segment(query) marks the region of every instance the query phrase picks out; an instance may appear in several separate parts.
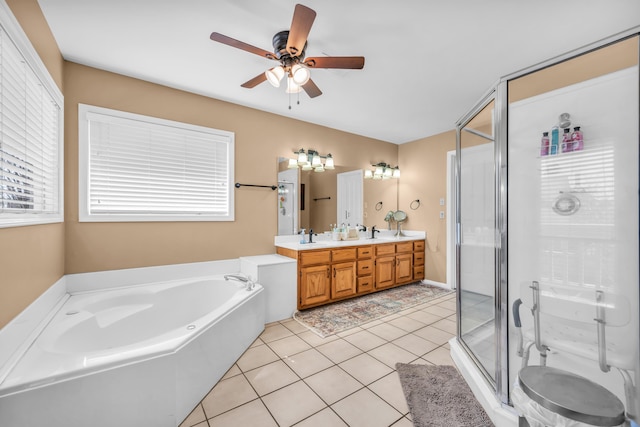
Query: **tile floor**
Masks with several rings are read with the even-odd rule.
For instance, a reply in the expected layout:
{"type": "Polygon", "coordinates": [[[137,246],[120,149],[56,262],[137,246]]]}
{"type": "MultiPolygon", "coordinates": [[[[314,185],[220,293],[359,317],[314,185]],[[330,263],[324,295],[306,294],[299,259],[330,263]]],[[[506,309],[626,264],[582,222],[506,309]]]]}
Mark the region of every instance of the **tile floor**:
{"type": "Polygon", "coordinates": [[[396,362],[426,364],[453,364],[449,354],[448,340],[456,334],[455,295],[452,293],[429,302],[323,339],[292,319],[269,324],[261,335],[184,421],[180,427],[235,427],[240,426],[265,427],[286,426],[313,427],[353,426],[374,427],[412,427],[412,422],[395,367],[396,362]]]}

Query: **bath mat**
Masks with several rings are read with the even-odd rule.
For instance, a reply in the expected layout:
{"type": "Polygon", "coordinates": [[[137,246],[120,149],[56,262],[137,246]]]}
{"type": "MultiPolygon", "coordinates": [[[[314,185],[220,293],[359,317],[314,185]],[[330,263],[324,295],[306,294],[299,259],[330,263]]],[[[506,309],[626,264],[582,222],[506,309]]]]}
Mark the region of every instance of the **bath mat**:
{"type": "Polygon", "coordinates": [[[321,337],[325,337],[363,324],[448,294],[454,291],[418,282],[386,290],[322,306],[294,312],[293,318],[321,337]]]}
{"type": "Polygon", "coordinates": [[[480,404],[475,398],[467,383],[453,366],[443,365],[420,365],[397,363],[396,367],[413,422],[414,427],[490,427],[494,425],[480,404]]]}

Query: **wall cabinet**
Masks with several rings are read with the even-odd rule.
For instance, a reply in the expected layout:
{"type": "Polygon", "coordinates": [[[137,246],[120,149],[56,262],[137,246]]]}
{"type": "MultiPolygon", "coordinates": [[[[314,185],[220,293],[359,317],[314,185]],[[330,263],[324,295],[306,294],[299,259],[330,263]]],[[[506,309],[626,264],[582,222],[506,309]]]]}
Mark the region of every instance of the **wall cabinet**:
{"type": "Polygon", "coordinates": [[[297,251],[278,247],[277,252],[282,255],[298,259],[298,309],[308,308],[412,282],[424,279],[424,240],[413,241],[344,247],[329,249],[320,249],[297,251]]]}

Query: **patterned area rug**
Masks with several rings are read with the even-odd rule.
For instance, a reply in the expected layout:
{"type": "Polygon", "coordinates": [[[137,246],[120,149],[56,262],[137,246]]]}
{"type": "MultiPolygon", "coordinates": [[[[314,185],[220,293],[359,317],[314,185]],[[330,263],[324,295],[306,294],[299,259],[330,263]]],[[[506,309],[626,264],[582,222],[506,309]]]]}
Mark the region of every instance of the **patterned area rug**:
{"type": "Polygon", "coordinates": [[[450,290],[418,282],[383,291],[378,292],[318,307],[295,312],[293,318],[321,337],[325,337],[363,324],[429,301],[436,298],[454,292],[450,290]]]}

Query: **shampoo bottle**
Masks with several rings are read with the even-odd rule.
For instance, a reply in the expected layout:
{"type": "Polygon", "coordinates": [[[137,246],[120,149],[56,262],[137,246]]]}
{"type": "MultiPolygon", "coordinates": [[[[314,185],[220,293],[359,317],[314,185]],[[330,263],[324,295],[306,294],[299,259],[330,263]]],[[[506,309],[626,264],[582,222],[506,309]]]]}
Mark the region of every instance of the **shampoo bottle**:
{"type": "Polygon", "coordinates": [[[569,128],[565,128],[563,134],[561,149],[562,153],[573,151],[573,145],[572,136],[569,128]]]}
{"type": "Polygon", "coordinates": [[[559,128],[555,125],[552,129],[551,134],[551,138],[550,155],[554,155],[558,154],[559,144],[559,128]]]}
{"type": "Polygon", "coordinates": [[[573,146],[572,147],[573,151],[578,151],[583,150],[584,147],[583,134],[579,127],[575,127],[573,132],[572,135],[573,146]]]}
{"type": "Polygon", "coordinates": [[[543,132],[543,135],[541,140],[540,151],[540,156],[545,156],[549,155],[549,146],[550,142],[549,139],[548,132],[543,132]]]}

